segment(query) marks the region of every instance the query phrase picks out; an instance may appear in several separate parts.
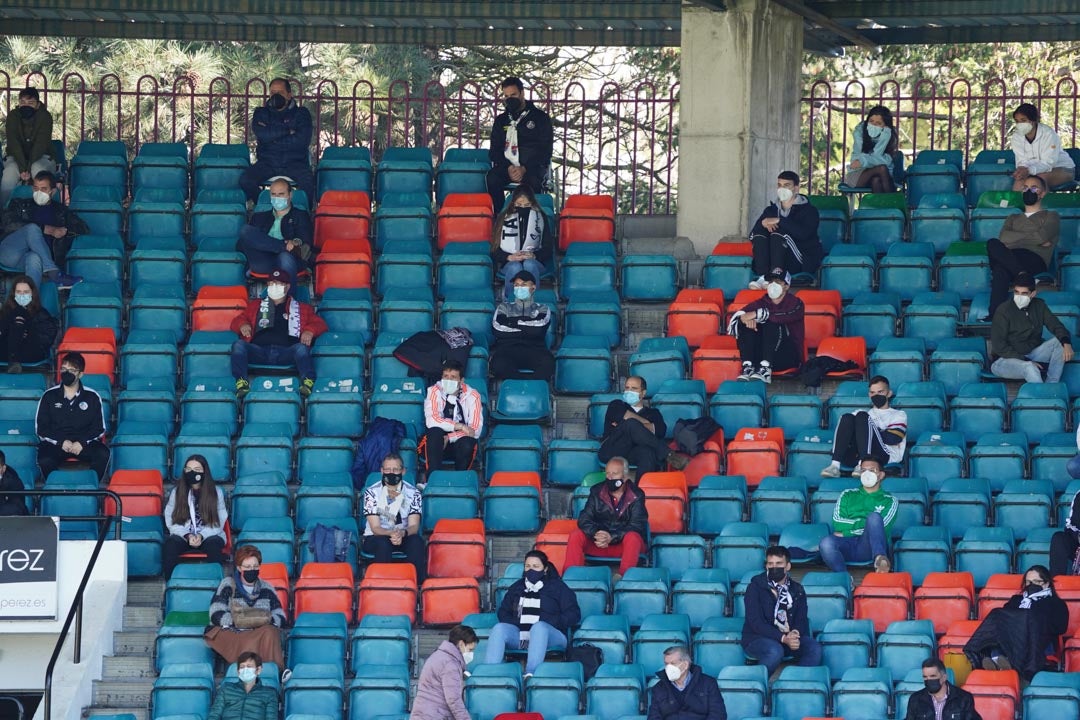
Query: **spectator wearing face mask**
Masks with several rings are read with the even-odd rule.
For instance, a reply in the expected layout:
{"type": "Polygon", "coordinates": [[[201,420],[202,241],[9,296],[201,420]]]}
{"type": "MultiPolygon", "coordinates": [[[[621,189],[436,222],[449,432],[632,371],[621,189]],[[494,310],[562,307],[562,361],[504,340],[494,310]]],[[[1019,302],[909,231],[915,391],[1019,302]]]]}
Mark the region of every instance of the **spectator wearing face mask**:
{"type": "Polygon", "coordinates": [[[1024,180],[1032,176],[1039,176],[1048,188],[1052,188],[1075,179],[1075,163],[1064,149],[1060,138],[1053,128],[1040,122],[1040,113],[1037,107],[1029,103],[1023,103],[1017,107],[1013,114],[1015,125],[1011,138],[1011,147],[1014,153],[1016,169],[1013,174],[1014,182],[1013,191],[1024,192],[1024,180]]]}
{"type": "Polygon", "coordinates": [[[290,80],[275,77],[269,84],[269,96],[265,105],[256,109],[253,114],[252,130],[257,140],[256,161],[241,176],[240,185],[251,204],[257,201],[260,188],[270,177],[281,176],[291,178],[298,188],[305,192],[310,203],[315,203],[314,178],[310,164],[310,148],[312,137],[312,119],[309,110],[299,105],[293,95],[290,80]]]}
{"type": "Polygon", "coordinates": [[[1013,280],[1013,302],[1002,302],[994,313],[991,328],[991,352],[993,360],[990,369],[994,375],[1008,379],[1018,379],[1034,383],[1043,383],[1043,364],[1047,365],[1045,382],[1055,383],[1061,380],[1065,364],[1073,358],[1070,333],[1042,299],[1037,297],[1036,285],[1031,275],[1023,271],[1013,280]],[[1054,336],[1043,341],[1044,328],[1054,336]]]}
{"type": "Polygon", "coordinates": [[[646,398],[647,385],[644,377],[631,376],[626,379],[622,397],[609,403],[605,416],[603,437],[598,455],[599,460],[605,463],[616,457],[624,457],[636,468],[639,476],[662,469],[667,463],[678,470],[685,468],[689,460],[687,455],[670,450],[664,439],[666,435],[666,424],[660,411],[648,406],[646,398]]]}
{"type": "Polygon", "coordinates": [[[463,677],[469,664],[473,662],[475,649],[479,640],[472,627],[465,625],[457,625],[450,630],[448,637],[424,662],[417,684],[409,720],[472,720],[463,698],[463,677]]]}
{"type": "Polygon", "coordinates": [[[513,184],[527,184],[534,193],[542,192],[549,173],[554,141],[552,123],[549,115],[532,102],[525,99],[523,82],[518,78],[509,76],[501,84],[502,99],[505,110],[495,118],[490,134],[489,157],[493,165],[487,176],[487,187],[493,201],[493,207],[497,212],[504,206],[506,185],[513,184]]]}
{"type": "Polygon", "coordinates": [[[513,278],[523,269],[537,278],[541,277],[546,267],[551,267],[553,230],[547,220],[529,184],[520,184],[514,191],[506,208],[497,215],[493,228],[492,246],[494,266],[504,274],[504,300],[513,300],[513,278]]]}
{"type": "Polygon", "coordinates": [[[367,521],[364,528],[362,547],[363,553],[374,556],[374,561],[380,563],[395,562],[394,553],[404,553],[405,560],[416,567],[418,582],[422,583],[426,576],[426,545],[420,534],[420,524],[422,513],[422,494],[418,488],[403,479],[404,461],[398,453],[390,453],[384,459],[381,467],[382,477],[380,482],[365,488],[362,500],[363,511],[367,521]]]}
{"type": "Polygon", "coordinates": [[[938,657],[932,657],[922,662],[922,674],[924,687],[910,696],[905,720],[936,720],[940,718],[952,720],[983,720],[975,708],[974,697],[963,689],[949,682],[946,667],[938,657]]]}
{"type": "Polygon", "coordinates": [[[881,468],[888,464],[902,462],[906,448],[907,416],[904,411],[891,407],[892,392],[887,378],[879,375],[870,378],[868,392],[871,405],[870,409],[842,415],[834,434],[832,460],[820,473],[822,477],[840,477],[842,467],[853,467],[851,477],[859,477],[862,472],[862,462],[873,459],[881,468]]]}
{"type": "Polygon", "coordinates": [[[730,316],[727,333],[736,337],[742,363],[742,371],[737,379],[743,381],[758,380],[770,384],[773,372],[799,367],[803,360],[805,336],[804,316],[806,306],[797,296],[789,292],[791,277],[781,266],[768,271],[765,296],[749,303],[730,316]]]}
{"type": "Polygon", "coordinates": [[[455,471],[470,470],[476,453],[477,442],[483,428],[483,405],[479,392],[463,383],[463,367],[457,361],[447,361],[443,367],[441,380],[435,383],[428,389],[424,404],[426,431],[424,441],[426,461],[426,471],[429,473],[440,468],[445,453],[449,451],[453,458],[455,471]]]}
{"type": "Polygon", "coordinates": [[[800,181],[799,175],[791,171],[784,171],[777,177],[777,200],[767,206],[750,231],[750,239],[753,251],[752,270],[759,277],[748,284],[750,289],[765,290],[770,280],[764,276],[772,269],[779,267],[790,273],[816,273],[825,254],[818,235],[819,213],[806,196],[799,193],[800,181]]]}
{"type": "Polygon", "coordinates": [[[279,178],[272,182],[269,189],[272,210],[253,214],[250,222],[241,229],[236,248],[246,256],[249,272],[260,275],[267,275],[277,268],[283,271],[295,279],[302,270],[307,270],[312,253],[313,233],[312,221],[308,213],[292,205],[293,191],[288,179],[279,178]]]}
{"type": "Polygon", "coordinates": [[[262,555],[257,547],[245,544],[237,549],[234,558],[235,570],[224,577],[213,596],[209,608],[210,624],[204,634],[204,642],[228,663],[237,662],[245,652],[254,652],[281,667],[284,663],[281,641],[281,632],[286,616],[273,585],[260,578],[262,555]]]}
{"type": "Polygon", "coordinates": [[[604,557],[620,558],[620,565],[613,577],[616,583],[628,569],[637,566],[642,551],[647,547],[645,540],[648,530],[648,517],[644,493],[630,480],[630,466],[626,458],[616,457],[607,462],[605,468],[605,482],[593,485],[585,505],[577,520],[578,527],[570,534],[563,568],[585,565],[585,554],[604,557]]]}
{"type": "Polygon", "coordinates": [[[765,572],[753,577],[747,589],[744,601],[745,619],[741,643],[747,655],[754,658],[768,669],[770,676],[776,671],[785,655],[795,656],[800,666],[813,667],[821,664],[822,648],[812,635],[809,625],[807,599],[803,586],[790,577],[791,563],[787,547],[773,546],[766,550],[765,572]]]}
{"type": "Polygon", "coordinates": [[[894,126],[892,114],[889,109],[879,105],[871,108],[867,113],[866,119],[856,125],[853,131],[852,155],[844,179],[845,184],[852,187],[869,187],[873,193],[894,193],[896,189],[891,173],[891,169],[898,144],[898,136],[894,126]]]}
{"type": "Polygon", "coordinates": [[[3,354],[0,360],[8,363],[7,372],[13,374],[22,373],[22,363],[38,363],[48,358],[57,336],[59,324],[41,304],[37,288],[32,279],[23,275],[15,278],[12,284],[13,291],[0,309],[0,350],[3,354]]]}
{"type": "Polygon", "coordinates": [[[36,287],[40,287],[43,279],[54,282],[60,290],[68,289],[82,280],[81,276],[69,275],[60,269],[64,262],[74,236],[89,233],[89,228],[75,213],[56,199],[56,180],[52,174],[44,171],[34,176],[32,184],[33,192],[31,198],[13,198],[0,218],[0,265],[19,269],[32,279],[36,287]]]}
{"type": "Polygon", "coordinates": [[[227,680],[222,682],[216,694],[207,720],[276,720],[278,716],[278,696],[274,689],[261,683],[260,676],[263,669],[262,658],[255,652],[244,652],[237,658],[237,681],[227,680]]]}
{"type": "Polygon", "coordinates": [[[84,357],[75,351],[62,357],[60,384],[48,389],[39,401],[36,414],[36,430],[39,438],[38,463],[42,477],[47,479],[49,474],[65,463],[75,461],[88,463],[101,481],[104,477],[110,460],[110,450],[102,441],[106,428],[102,402],[99,394],[81,382],[86,366],[84,357]]]}
{"type": "Polygon", "coordinates": [[[52,153],[53,117],[41,101],[37,88],[27,87],[19,92],[17,106],[9,112],[5,122],[7,145],[2,177],[0,181],[0,207],[4,207],[18,183],[28,183],[41,172],[54,174],[57,168],[52,153]]]}
{"type": "Polygon", "coordinates": [[[274,270],[267,279],[267,297],[249,300],[246,309],[234,318],[230,328],[241,337],[232,346],[231,367],[236,383],[236,396],[241,399],[251,390],[247,375],[249,363],[277,365],[293,365],[297,370],[300,381],[299,394],[306,398],[314,388],[315,373],[310,348],[316,338],[328,329],[324,320],[316,314],[312,306],[297,300],[289,295],[291,277],[280,270],[274,270]]]}
{"type": "Polygon", "coordinates": [[[492,322],[495,338],[490,359],[490,371],[493,377],[499,380],[510,378],[544,380],[549,382],[554,373],[555,359],[546,344],[546,336],[552,320],[550,307],[535,301],[536,279],[530,272],[524,270],[517,273],[513,279],[514,299],[498,303],[492,322]]]}
{"type": "Polygon", "coordinates": [[[727,720],[726,707],[716,679],[704,673],[701,667],[692,663],[689,648],[678,644],[664,650],[664,668],[655,674],[658,680],[652,687],[647,720],[727,720]]]}
{"type": "Polygon", "coordinates": [[[1036,276],[1047,271],[1059,240],[1060,232],[1060,216],[1056,211],[1043,209],[1041,202],[1046,193],[1046,182],[1039,176],[1029,176],[1022,180],[1024,212],[1009,215],[1005,220],[998,238],[991,239],[986,243],[991,272],[991,291],[988,317],[992,318],[998,306],[1007,299],[1009,287],[1020,273],[1027,273],[1036,276]]]}
{"type": "Polygon", "coordinates": [[[212,477],[208,462],[204,456],[195,454],[188,457],[164,510],[165,523],[169,532],[162,549],[162,575],[168,581],[181,556],[191,553],[205,553],[207,561],[223,564],[227,559],[224,553],[226,542],[224,527],[228,517],[224,494],[212,477]]]}

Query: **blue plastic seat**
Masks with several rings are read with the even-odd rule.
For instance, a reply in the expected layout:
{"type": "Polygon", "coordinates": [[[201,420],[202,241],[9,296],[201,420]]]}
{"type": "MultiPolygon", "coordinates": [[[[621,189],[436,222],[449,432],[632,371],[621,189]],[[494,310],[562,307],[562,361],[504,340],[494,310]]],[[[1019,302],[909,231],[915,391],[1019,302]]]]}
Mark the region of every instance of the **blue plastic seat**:
{"type": "Polygon", "coordinates": [[[598,668],[596,674],[586,683],[586,709],[589,716],[578,716],[580,720],[591,718],[595,720],[617,720],[625,716],[639,714],[646,689],[645,669],[636,663],[620,664],[611,664],[605,659],[605,663],[598,668]]]}
{"type": "Polygon", "coordinates": [[[502,382],[495,407],[491,414],[492,418],[503,422],[530,423],[546,423],[550,421],[552,414],[551,400],[547,382],[539,380],[524,380],[510,379],[502,382]]]}
{"type": "Polygon", "coordinates": [[[621,266],[621,297],[626,300],[641,301],[669,301],[675,297],[679,278],[678,266],[675,258],[669,255],[624,255],[621,266]]]}
{"type": "Polygon", "coordinates": [[[741,521],[746,504],[747,487],[745,476],[704,476],[698,486],[691,491],[689,501],[689,517],[688,532],[709,537],[718,535],[726,524],[741,521]]]}
{"type": "Polygon", "coordinates": [[[873,621],[869,619],[830,619],[825,624],[819,638],[822,648],[823,663],[829,670],[830,679],[838,680],[851,668],[867,668],[876,656],[873,621]]]}
{"type": "MultiPolygon", "coordinates": [[[[1064,490],[1070,479],[1066,469],[1067,464],[1077,453],[1075,435],[1071,433],[1052,433],[1044,436],[1042,442],[1033,448],[1031,456],[1031,478],[1035,480],[1050,480],[1055,493],[1060,493],[1064,490]]],[[[1075,424],[1075,409],[1074,411],[1074,426],[1075,424]]]]}
{"type": "Polygon", "coordinates": [[[928,482],[930,490],[937,491],[946,478],[962,476],[966,460],[966,448],[964,435],[957,431],[943,432],[928,431],[917,435],[917,443],[909,450],[910,470],[912,476],[925,478],[928,482]]]}
{"type": "Polygon", "coordinates": [[[907,433],[917,437],[926,431],[941,431],[944,424],[946,405],[943,386],[939,382],[925,381],[920,383],[905,383],[897,387],[892,406],[904,410],[908,419],[907,433]]]}
{"type": "Polygon", "coordinates": [[[370,197],[372,186],[372,168],[369,148],[365,147],[351,147],[329,146],[324,149],[316,168],[317,194],[319,198],[328,190],[355,191],[366,192],[370,197]]]}
{"type": "Polygon", "coordinates": [[[209,714],[212,695],[214,691],[213,666],[209,663],[178,663],[164,667],[159,677],[155,680],[151,691],[152,717],[155,720],[177,715],[189,717],[193,716],[205,720],[209,714]]]}
{"type": "Polygon", "coordinates": [[[382,417],[401,421],[405,424],[408,437],[415,440],[422,435],[424,426],[423,407],[424,396],[422,383],[414,380],[403,380],[398,382],[380,381],[369,399],[368,418],[382,417]]]}
{"type": "Polygon", "coordinates": [[[962,240],[967,222],[967,205],[961,193],[926,193],[920,199],[918,205],[912,212],[911,221],[911,238],[913,242],[930,242],[933,246],[936,254],[943,254],[951,243],[962,240]]]}
{"type": "Polygon", "coordinates": [[[412,630],[408,617],[403,615],[391,616],[365,615],[351,635],[350,642],[351,669],[355,673],[360,666],[368,663],[384,665],[411,667],[411,650],[412,630]]]}
{"type": "Polygon", "coordinates": [[[948,529],[940,526],[918,526],[906,528],[902,538],[893,545],[894,570],[911,573],[913,584],[920,585],[927,574],[931,572],[948,572],[952,557],[952,543],[948,529]]]}
{"type": "Polygon", "coordinates": [[[1020,387],[1010,409],[1011,426],[1013,430],[1025,433],[1029,441],[1034,444],[1039,444],[1046,435],[1065,431],[1065,420],[1068,409],[1068,393],[1065,383],[1024,383],[1020,387]]]}
{"type": "Polygon", "coordinates": [[[404,714],[408,706],[410,684],[408,666],[371,663],[357,668],[348,689],[349,715],[350,720],[361,720],[379,716],[404,714]]]}
{"type": "Polygon", "coordinates": [[[170,611],[190,612],[205,612],[222,578],[221,566],[214,564],[201,564],[185,563],[177,566],[165,585],[164,608],[166,617],[170,611]]]}
{"type": "Polygon", "coordinates": [[[479,481],[475,471],[459,471],[433,470],[428,476],[428,481],[423,493],[424,509],[422,519],[425,532],[432,530],[439,519],[445,518],[456,519],[469,519],[477,517],[479,513],[479,481]]]}
{"type": "Polygon", "coordinates": [[[980,436],[976,444],[969,452],[969,474],[973,477],[984,477],[990,479],[992,493],[998,493],[1003,489],[1009,477],[1020,478],[1027,476],[1028,444],[1026,436],[1020,432],[1006,433],[992,432],[988,427],[988,431],[980,436]]]}
{"type": "Polygon", "coordinates": [[[733,435],[741,427],[758,427],[762,425],[765,411],[765,393],[763,384],[732,381],[723,381],[709,402],[709,415],[724,429],[726,437],[733,435]]]}
{"type": "Polygon", "coordinates": [[[769,399],[769,426],[783,428],[786,441],[794,438],[797,432],[820,428],[823,411],[823,403],[819,397],[802,394],[774,394],[769,399]]]}
{"type": "MultiPolygon", "coordinates": [[[[804,577],[802,583],[807,594],[808,613],[812,632],[816,633],[824,630],[829,622],[846,618],[851,605],[852,591],[851,576],[846,572],[828,572],[810,571],[804,577]]],[[[828,526],[819,525],[815,526],[803,526],[814,528],[814,534],[821,538],[831,530],[828,526]]],[[[791,544],[793,546],[806,548],[806,546],[791,544]]],[[[782,542],[787,538],[782,538],[782,542]]]]}
{"type": "Polygon", "coordinates": [[[888,670],[894,682],[903,677],[909,668],[922,662],[925,658],[933,656],[936,651],[936,644],[933,623],[929,620],[907,620],[890,623],[885,632],[877,638],[877,668],[888,670]]]}
{"type": "Polygon", "coordinates": [[[579,486],[584,475],[599,470],[599,462],[596,457],[600,444],[594,440],[553,439],[548,446],[548,458],[547,483],[562,487],[574,487],[579,486]]]}
{"type": "Polygon", "coordinates": [[[665,612],[671,587],[670,572],[665,568],[649,568],[635,567],[629,569],[615,587],[613,598],[613,613],[624,616],[632,627],[638,627],[647,615],[665,612]]]}
{"type": "Polygon", "coordinates": [[[567,304],[565,312],[565,332],[567,336],[590,336],[598,340],[603,340],[606,348],[614,348],[620,344],[622,336],[622,322],[621,305],[617,295],[611,291],[586,293],[580,292],[567,304]]]}
{"type": "Polygon", "coordinates": [[[978,294],[990,290],[990,268],[988,258],[984,255],[946,255],[938,262],[939,286],[942,291],[958,293],[965,300],[971,300],[978,294]]]}
{"type": "Polygon", "coordinates": [[[743,622],[742,618],[730,618],[715,614],[705,619],[701,628],[693,637],[693,658],[705,673],[715,677],[724,667],[744,665],[746,661],[741,641],[743,622]]]}
{"type": "Polygon", "coordinates": [[[268,471],[250,474],[239,475],[236,479],[231,496],[231,509],[229,515],[230,524],[236,530],[242,530],[247,518],[260,517],[288,517],[290,505],[290,494],[286,484],[286,477],[281,471],[268,471]]]}
{"type": "Polygon", "coordinates": [[[706,257],[702,275],[702,284],[705,288],[723,290],[725,297],[733,297],[738,291],[745,289],[751,273],[752,257],[740,255],[710,255],[706,257]]]}
{"type": "Polygon", "coordinates": [[[712,566],[726,568],[733,577],[741,577],[751,571],[760,572],[765,563],[765,552],[768,542],[768,529],[763,523],[734,522],[725,525],[720,534],[713,540],[713,559],[712,566]]]}
{"type": "Polygon", "coordinates": [[[447,195],[453,193],[486,193],[486,176],[491,167],[487,149],[451,148],[446,151],[442,160],[435,170],[435,182],[436,201],[440,206],[447,195]]]}
{"type": "Polygon", "coordinates": [[[983,206],[980,200],[980,206],[976,207],[971,211],[969,227],[971,241],[984,243],[991,239],[999,237],[1000,233],[1005,221],[1008,216],[1022,212],[1020,208],[1014,205],[1005,205],[1000,207],[990,206],[983,206]]]}
{"type": "Polygon", "coordinates": [[[1015,549],[1012,529],[1005,527],[971,527],[964,531],[962,539],[956,544],[955,553],[956,568],[958,572],[971,572],[976,587],[984,587],[991,575],[1011,573],[1013,564],[1012,560],[1015,549]]]}
{"type": "Polygon", "coordinates": [[[770,535],[778,535],[787,525],[800,524],[805,514],[808,492],[806,478],[800,477],[764,477],[750,497],[750,522],[761,522],[767,526],[770,535]]]}
{"type": "Polygon", "coordinates": [[[860,207],[851,215],[850,226],[852,243],[872,245],[879,256],[885,254],[890,246],[903,240],[906,224],[906,216],[904,211],[893,207],[860,207]]]}
{"type": "Polygon", "coordinates": [[[277,517],[250,517],[245,520],[243,529],[236,537],[235,543],[238,547],[249,544],[258,548],[262,554],[264,563],[280,563],[284,565],[289,576],[295,575],[295,529],[291,518],[284,516],[277,517]]]}
{"type": "Polygon", "coordinates": [[[961,433],[967,442],[976,442],[984,432],[999,432],[1003,427],[1006,410],[1006,397],[1004,385],[999,383],[982,383],[977,381],[966,383],[961,387],[958,395],[950,400],[951,425],[953,432],[961,433]]]}
{"type": "Polygon", "coordinates": [[[898,500],[898,506],[891,533],[893,538],[900,538],[908,528],[922,526],[926,517],[929,504],[929,485],[926,477],[915,476],[911,477],[889,478],[889,492],[898,500]]]}
{"type": "Polygon", "coordinates": [[[532,677],[528,679],[525,692],[525,712],[541,712],[545,718],[560,718],[566,715],[576,714],[579,708],[585,683],[582,665],[578,662],[543,662],[537,668],[532,677]]]}
{"type": "Polygon", "coordinates": [[[841,680],[833,685],[833,712],[835,716],[849,718],[853,720],[888,717],[888,711],[892,701],[892,685],[893,675],[884,668],[855,667],[845,671],[841,680]]]}
{"type": "Polygon", "coordinates": [[[716,678],[730,718],[762,716],[768,695],[768,670],[761,664],[751,666],[729,666],[722,669],[716,678]]]}
{"type": "Polygon", "coordinates": [[[173,441],[172,467],[180,467],[191,454],[200,454],[206,457],[214,473],[225,473],[231,465],[232,457],[232,442],[228,425],[220,422],[183,422],[180,431],[173,441]]]}
{"type": "Polygon", "coordinates": [[[66,257],[66,270],[70,273],[82,276],[85,281],[99,283],[120,283],[123,279],[125,259],[123,241],[118,234],[101,236],[93,235],[83,235],[75,238],[66,257]]]}
{"type": "Polygon", "coordinates": [[[779,676],[772,684],[770,709],[773,716],[786,720],[800,720],[808,716],[824,716],[828,708],[830,695],[830,681],[828,668],[821,666],[812,667],[788,666],[782,669],[779,676]]]}
{"type": "Polygon", "coordinates": [[[84,141],[80,142],[75,155],[70,162],[70,174],[72,189],[82,186],[107,186],[125,189],[127,184],[127,149],[122,141],[84,141]]]}
{"type": "Polygon", "coordinates": [[[591,615],[602,615],[607,612],[611,594],[611,576],[608,568],[601,566],[574,566],[565,569],[563,579],[569,588],[574,591],[583,617],[591,615]]]}
{"type": "Polygon", "coordinates": [[[934,524],[945,527],[954,540],[962,537],[966,529],[974,527],[985,527],[989,517],[990,505],[990,487],[987,479],[977,478],[951,478],[944,481],[940,489],[931,499],[931,508],[934,524]]]}
{"type": "Polygon", "coordinates": [[[919,304],[917,299],[904,310],[903,320],[904,328],[904,337],[924,339],[928,348],[933,351],[941,340],[955,338],[959,318],[959,305],[953,306],[941,304],[919,304]]]}
{"type": "Polygon", "coordinates": [[[843,317],[843,332],[845,336],[860,336],[865,338],[868,349],[873,350],[884,339],[896,336],[898,314],[893,306],[885,304],[869,304],[853,303],[844,310],[843,317]]]}
{"type": "Polygon", "coordinates": [[[571,243],[559,265],[558,279],[559,295],[562,300],[570,300],[580,293],[592,294],[599,288],[612,288],[616,286],[616,259],[611,246],[594,243],[571,243]],[[609,252],[598,252],[593,248],[600,248],[609,252]]]}
{"type": "Polygon", "coordinates": [[[849,245],[838,245],[823,259],[820,273],[822,289],[834,289],[840,292],[843,300],[851,300],[857,292],[873,287],[876,265],[874,247],[862,244],[853,244],[849,245]]]}
{"type": "Polygon", "coordinates": [[[692,627],[701,628],[712,618],[724,615],[729,593],[729,576],[727,570],[722,568],[691,568],[683,571],[672,592],[672,612],[686,614],[692,627]]]}
{"type": "Polygon", "coordinates": [[[185,625],[164,624],[159,628],[155,641],[155,649],[154,666],[159,674],[166,666],[184,663],[213,663],[213,651],[207,646],[203,637],[205,630],[205,624],[191,626],[185,625]]]}
{"type": "Polygon", "coordinates": [[[982,338],[947,338],[939,342],[929,361],[929,379],[942,382],[948,397],[955,396],[966,383],[979,383],[987,363],[985,343],[982,338]]]}
{"type": "Polygon", "coordinates": [[[195,162],[194,178],[197,195],[205,190],[226,190],[239,189],[240,177],[250,164],[250,148],[245,144],[215,144],[209,143],[203,145],[195,162]]]}
{"type": "Polygon", "coordinates": [[[676,582],[681,579],[686,572],[704,568],[707,551],[706,541],[701,536],[686,535],[658,535],[652,538],[651,547],[652,566],[657,567],[663,567],[669,571],[671,579],[676,582]]]}
{"type": "Polygon", "coordinates": [[[1012,150],[984,150],[979,152],[965,170],[965,188],[966,201],[969,206],[975,206],[982,193],[989,191],[1011,191],[1014,181],[1012,174],[1015,170],[1015,157],[1012,150]]]}
{"type": "Polygon", "coordinates": [[[908,204],[914,207],[919,206],[922,196],[931,193],[955,193],[959,191],[963,164],[963,153],[958,150],[922,150],[916,156],[914,161],[907,169],[906,179],[908,204]]]}
{"type": "Polygon", "coordinates": [[[336,720],[341,720],[345,694],[343,668],[341,664],[313,664],[303,663],[292,667],[292,675],[285,684],[284,694],[286,718],[302,709],[306,713],[313,714],[328,715],[336,720]]]}
{"type": "Polygon", "coordinates": [[[281,471],[291,476],[293,457],[293,434],[291,426],[284,423],[249,423],[244,426],[236,443],[236,464],[235,471],[237,476],[268,472],[281,471]]]}
{"type": "Polygon", "coordinates": [[[421,193],[431,196],[434,170],[430,151],[425,147],[416,148],[388,147],[384,152],[382,158],[377,165],[376,182],[376,196],[380,199],[391,193],[421,193]]]}

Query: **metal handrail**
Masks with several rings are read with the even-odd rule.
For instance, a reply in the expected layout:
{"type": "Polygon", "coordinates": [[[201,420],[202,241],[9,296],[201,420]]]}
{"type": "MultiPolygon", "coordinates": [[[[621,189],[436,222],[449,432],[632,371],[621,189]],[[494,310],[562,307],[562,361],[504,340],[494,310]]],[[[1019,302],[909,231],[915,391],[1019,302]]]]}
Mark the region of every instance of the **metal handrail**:
{"type": "Polygon", "coordinates": [[[121,539],[121,528],[123,519],[121,495],[109,490],[70,489],[72,490],[19,490],[5,491],[4,495],[19,496],[50,496],[73,495],[105,497],[111,498],[115,503],[115,512],[108,515],[104,514],[93,516],[57,516],[62,520],[95,520],[101,523],[96,543],[52,653],[46,671],[43,703],[45,720],[51,720],[51,695],[53,674],[63,646],[74,622],[75,625],[74,664],[81,663],[82,619],[82,610],[84,594],[106,538],[110,530],[110,525],[114,525],[115,539],[121,539]]]}

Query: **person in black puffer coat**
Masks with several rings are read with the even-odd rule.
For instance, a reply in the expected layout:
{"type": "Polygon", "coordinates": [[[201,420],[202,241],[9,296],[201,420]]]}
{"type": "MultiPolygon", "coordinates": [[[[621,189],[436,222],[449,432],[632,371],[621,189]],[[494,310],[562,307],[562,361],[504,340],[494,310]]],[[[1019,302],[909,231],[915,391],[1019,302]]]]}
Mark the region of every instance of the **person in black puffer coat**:
{"type": "Polygon", "coordinates": [[[0,311],[0,352],[4,352],[0,360],[8,362],[8,373],[18,373],[22,371],[22,363],[36,363],[47,358],[56,339],[59,326],[57,320],[42,306],[38,290],[32,279],[25,275],[19,275],[12,284],[12,290],[0,311]]]}
{"type": "Polygon", "coordinates": [[[705,674],[699,666],[691,663],[689,649],[678,644],[667,649],[664,654],[664,669],[657,673],[659,680],[652,688],[647,720],[727,720],[726,707],[715,678],[705,674]]]}

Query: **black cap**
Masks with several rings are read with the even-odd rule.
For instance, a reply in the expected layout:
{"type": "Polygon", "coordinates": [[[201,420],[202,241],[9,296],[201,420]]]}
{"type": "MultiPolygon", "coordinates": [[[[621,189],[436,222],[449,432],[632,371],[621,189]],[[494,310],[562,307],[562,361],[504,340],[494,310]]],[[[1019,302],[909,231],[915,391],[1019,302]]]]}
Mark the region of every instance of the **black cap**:
{"type": "Polygon", "coordinates": [[[791,284],[791,276],[784,268],[776,267],[770,270],[765,276],[765,280],[777,280],[789,285],[791,284]]]}
{"type": "Polygon", "coordinates": [[[279,282],[287,284],[291,284],[291,278],[290,274],[280,269],[274,269],[269,275],[267,279],[268,282],[279,282]]]}
{"type": "Polygon", "coordinates": [[[512,281],[520,280],[528,282],[531,282],[535,285],[537,281],[534,275],[530,272],[525,270],[520,270],[512,279],[512,281]]]}

